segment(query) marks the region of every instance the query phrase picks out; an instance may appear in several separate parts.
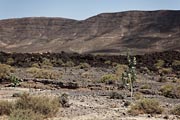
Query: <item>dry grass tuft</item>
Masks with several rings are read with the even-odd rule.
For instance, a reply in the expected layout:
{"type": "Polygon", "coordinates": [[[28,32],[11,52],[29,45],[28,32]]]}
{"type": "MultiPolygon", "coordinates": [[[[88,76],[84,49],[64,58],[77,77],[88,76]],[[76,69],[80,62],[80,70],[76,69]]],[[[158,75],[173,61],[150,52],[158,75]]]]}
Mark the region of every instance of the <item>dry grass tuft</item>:
{"type": "Polygon", "coordinates": [[[44,120],[44,116],[38,113],[35,113],[33,110],[29,109],[24,109],[26,110],[20,109],[16,109],[15,111],[14,109],[10,115],[9,120],[44,120]]]}
{"type": "Polygon", "coordinates": [[[112,84],[119,79],[117,77],[115,74],[108,74],[103,76],[102,76],[99,82],[108,84],[112,84]]]}
{"type": "Polygon", "coordinates": [[[9,115],[11,112],[13,108],[13,103],[6,101],[0,101],[0,115],[9,115]]]}
{"type": "Polygon", "coordinates": [[[130,110],[128,111],[131,115],[146,114],[161,114],[163,110],[160,106],[158,101],[153,99],[146,99],[148,98],[141,100],[136,103],[136,104],[132,106],[130,110]]]}
{"type": "Polygon", "coordinates": [[[30,67],[32,68],[28,68],[27,71],[28,73],[32,74],[32,76],[36,78],[49,79],[60,79],[62,77],[62,73],[56,70],[44,69],[42,67],[42,69],[34,67],[30,67]]]}
{"type": "Polygon", "coordinates": [[[165,84],[167,85],[163,85],[160,90],[163,96],[164,95],[165,97],[174,98],[180,98],[180,86],[175,86],[171,84],[165,84]]]}
{"type": "Polygon", "coordinates": [[[48,118],[53,116],[58,112],[60,105],[58,98],[51,98],[43,96],[30,96],[29,94],[25,93],[21,95],[20,94],[20,98],[14,102],[12,103],[13,102],[4,101],[0,101],[0,115],[8,115],[10,120],[43,120],[44,118],[48,118]]]}
{"type": "Polygon", "coordinates": [[[57,98],[52,99],[48,97],[42,96],[38,96],[34,97],[27,94],[23,94],[20,98],[20,99],[17,100],[15,106],[16,109],[32,109],[35,113],[39,113],[47,117],[50,117],[54,115],[58,112],[60,104],[59,106],[59,102],[57,98]]]}
{"type": "Polygon", "coordinates": [[[172,111],[171,109],[171,112],[172,114],[180,116],[180,104],[176,106],[175,105],[175,109],[174,107],[172,111]]]}
{"type": "Polygon", "coordinates": [[[0,79],[4,79],[2,80],[7,79],[10,77],[11,73],[13,73],[15,69],[9,65],[4,64],[0,64],[0,79]]]}

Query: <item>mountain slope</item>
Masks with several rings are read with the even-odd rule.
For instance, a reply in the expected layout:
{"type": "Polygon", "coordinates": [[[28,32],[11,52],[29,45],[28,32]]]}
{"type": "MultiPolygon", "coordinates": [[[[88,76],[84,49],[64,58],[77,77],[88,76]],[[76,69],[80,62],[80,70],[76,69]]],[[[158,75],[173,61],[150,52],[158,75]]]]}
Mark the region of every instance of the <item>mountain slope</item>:
{"type": "Polygon", "coordinates": [[[180,11],[167,11],[131,11],[115,13],[105,13],[94,16],[85,20],[80,21],[68,19],[60,18],[45,18],[41,17],[33,18],[26,18],[14,19],[0,20],[0,50],[8,52],[59,52],[64,51],[68,52],[89,53],[108,53],[110,54],[123,53],[129,48],[133,50],[137,54],[142,54],[148,52],[160,51],[171,50],[180,50],[180,11]]]}

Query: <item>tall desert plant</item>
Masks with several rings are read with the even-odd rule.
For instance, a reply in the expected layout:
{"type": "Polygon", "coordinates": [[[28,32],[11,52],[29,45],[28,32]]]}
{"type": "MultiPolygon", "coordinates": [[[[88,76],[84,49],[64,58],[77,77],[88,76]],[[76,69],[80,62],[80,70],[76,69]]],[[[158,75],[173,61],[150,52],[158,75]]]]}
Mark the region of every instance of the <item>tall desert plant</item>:
{"type": "Polygon", "coordinates": [[[129,54],[129,52],[127,52],[127,56],[128,68],[124,71],[126,72],[122,73],[122,79],[121,77],[124,86],[126,87],[129,86],[131,91],[131,99],[133,95],[133,91],[134,83],[135,82],[137,78],[136,71],[136,66],[137,62],[136,61],[136,57],[131,58],[129,54]]]}

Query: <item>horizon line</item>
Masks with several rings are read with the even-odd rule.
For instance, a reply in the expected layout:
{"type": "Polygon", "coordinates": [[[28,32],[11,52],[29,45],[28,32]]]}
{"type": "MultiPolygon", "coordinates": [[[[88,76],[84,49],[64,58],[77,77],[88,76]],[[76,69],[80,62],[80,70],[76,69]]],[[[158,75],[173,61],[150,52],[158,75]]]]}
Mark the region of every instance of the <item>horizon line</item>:
{"type": "Polygon", "coordinates": [[[98,15],[105,14],[114,14],[118,13],[131,12],[150,12],[165,11],[180,11],[180,9],[160,9],[158,10],[127,10],[112,12],[103,12],[93,15],[90,16],[83,19],[77,19],[65,17],[57,16],[29,16],[15,17],[4,18],[0,19],[1,20],[7,20],[18,19],[22,19],[25,18],[23,19],[28,18],[55,18],[59,19],[57,18],[66,19],[78,21],[82,21],[98,15]]]}

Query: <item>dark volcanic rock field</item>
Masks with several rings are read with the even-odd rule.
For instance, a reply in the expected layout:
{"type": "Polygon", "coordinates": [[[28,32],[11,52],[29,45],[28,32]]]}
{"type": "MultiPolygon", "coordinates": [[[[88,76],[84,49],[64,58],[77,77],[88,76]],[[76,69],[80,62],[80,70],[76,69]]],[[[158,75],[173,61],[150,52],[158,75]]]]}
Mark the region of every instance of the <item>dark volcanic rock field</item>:
{"type": "MultiPolygon", "coordinates": [[[[2,63],[6,63],[9,58],[13,58],[14,62],[10,65],[14,66],[23,67],[28,67],[32,66],[33,63],[41,63],[45,58],[50,60],[53,65],[53,66],[58,67],[63,66],[62,64],[57,61],[59,60],[63,60],[61,61],[65,63],[68,61],[72,61],[75,65],[79,65],[81,63],[87,63],[93,67],[107,67],[112,66],[113,63],[127,64],[127,61],[126,56],[122,56],[122,55],[117,56],[93,55],[88,54],[66,53],[65,52],[59,53],[42,53],[44,54],[36,53],[7,53],[1,52],[0,55],[0,62],[2,63]],[[110,64],[105,63],[110,60],[110,64]]],[[[163,67],[168,68],[168,67],[172,67],[174,71],[180,71],[180,66],[172,66],[173,61],[176,60],[180,60],[180,52],[174,51],[167,51],[163,52],[158,52],[150,54],[140,55],[136,55],[138,65],[137,63],[137,67],[139,68],[142,67],[146,67],[151,70],[156,71],[156,69],[154,65],[158,60],[162,60],[166,62],[165,63],[163,67]]]]}

